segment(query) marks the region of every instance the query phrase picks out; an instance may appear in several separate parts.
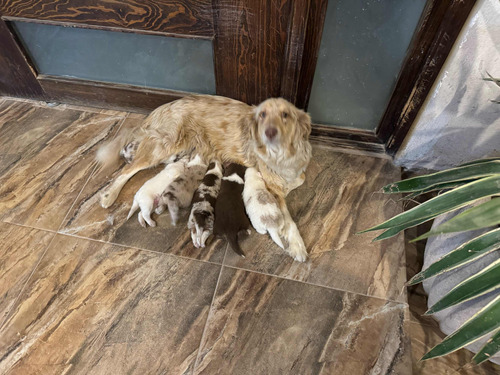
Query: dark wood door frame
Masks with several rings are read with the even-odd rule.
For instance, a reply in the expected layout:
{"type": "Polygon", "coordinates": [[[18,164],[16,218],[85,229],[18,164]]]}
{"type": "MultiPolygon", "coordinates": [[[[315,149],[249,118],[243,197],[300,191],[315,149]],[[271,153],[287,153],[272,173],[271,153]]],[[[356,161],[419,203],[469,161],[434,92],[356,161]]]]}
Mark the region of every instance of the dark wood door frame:
{"type": "MultiPolygon", "coordinates": [[[[119,108],[130,110],[149,111],[164,103],[185,96],[185,92],[141,88],[133,86],[48,76],[37,74],[20,42],[8,25],[8,21],[15,20],[118,31],[143,33],[185,38],[201,38],[213,41],[217,94],[255,104],[269,97],[282,96],[301,108],[307,108],[314,76],[328,0],[125,0],[121,1],[103,0],[97,3],[89,0],[67,0],[63,2],[55,0],[0,0],[0,94],[34,99],[119,108]]],[[[423,104],[476,0],[428,0],[397,81],[390,102],[376,131],[367,131],[320,125],[313,125],[312,140],[329,145],[393,154],[397,152],[423,104]]]]}

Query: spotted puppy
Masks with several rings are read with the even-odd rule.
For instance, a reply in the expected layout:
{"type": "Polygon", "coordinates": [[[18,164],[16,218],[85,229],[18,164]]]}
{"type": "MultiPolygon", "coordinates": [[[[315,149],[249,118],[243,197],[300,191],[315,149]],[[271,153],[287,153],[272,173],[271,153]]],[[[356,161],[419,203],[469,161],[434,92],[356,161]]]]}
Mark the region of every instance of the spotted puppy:
{"type": "Polygon", "coordinates": [[[191,203],[195,190],[199,185],[207,170],[207,166],[198,153],[194,158],[187,163],[184,173],[171,182],[163,192],[162,196],[162,200],[159,207],[159,214],[165,209],[167,205],[171,218],[172,225],[176,225],[178,218],[180,208],[188,207],[191,203]]]}
{"type": "Polygon", "coordinates": [[[245,173],[245,181],[243,193],[243,199],[245,204],[245,208],[252,225],[258,233],[263,234],[269,233],[273,241],[282,248],[284,248],[282,240],[279,234],[284,225],[284,217],[279,207],[277,199],[267,190],[265,183],[260,173],[254,168],[248,168],[245,173]]]}
{"type": "Polygon", "coordinates": [[[213,162],[209,164],[208,169],[200,185],[196,191],[193,198],[193,204],[188,222],[188,228],[191,232],[191,236],[194,246],[198,248],[205,247],[205,243],[209,236],[213,233],[215,213],[215,206],[220,187],[222,175],[222,165],[218,162],[213,162]]]}
{"type": "Polygon", "coordinates": [[[244,257],[245,255],[238,243],[238,234],[243,231],[250,231],[250,222],[245,212],[245,208],[242,195],[244,186],[244,179],[246,167],[235,163],[231,163],[225,168],[224,177],[222,178],[220,190],[215,206],[215,215],[214,234],[220,237],[224,237],[228,242],[233,251],[244,257]]]}
{"type": "Polygon", "coordinates": [[[146,227],[146,224],[155,227],[156,223],[151,217],[152,211],[156,208],[158,214],[159,207],[164,189],[173,181],[184,173],[186,164],[189,160],[189,156],[185,156],[177,160],[177,157],[174,157],[169,160],[170,162],[161,172],[154,177],[144,183],[142,187],[137,192],[134,197],[133,203],[128,215],[127,220],[140,208],[138,219],[141,226],[146,227]]]}

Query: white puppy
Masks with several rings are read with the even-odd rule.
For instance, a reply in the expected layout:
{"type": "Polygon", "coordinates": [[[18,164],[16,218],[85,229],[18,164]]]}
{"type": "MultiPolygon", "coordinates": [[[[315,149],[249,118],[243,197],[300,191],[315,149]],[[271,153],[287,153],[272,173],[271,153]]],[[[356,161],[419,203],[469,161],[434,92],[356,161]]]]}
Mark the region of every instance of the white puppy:
{"type": "Polygon", "coordinates": [[[130,211],[127,217],[127,220],[140,208],[138,219],[141,226],[146,227],[146,223],[154,228],[157,224],[151,217],[152,210],[156,208],[156,213],[161,213],[163,210],[161,198],[163,192],[168,185],[173,181],[184,174],[186,169],[186,164],[189,160],[189,156],[185,156],[175,162],[175,158],[171,158],[171,163],[166,165],[166,167],[157,175],[144,183],[134,196],[134,200],[130,211]]]}
{"type": "Polygon", "coordinates": [[[267,189],[264,181],[260,173],[254,168],[248,168],[245,173],[245,181],[243,193],[243,198],[247,214],[253,226],[258,233],[263,234],[269,233],[273,241],[282,248],[284,248],[283,242],[279,234],[284,225],[284,218],[276,199],[267,189]]]}
{"type": "Polygon", "coordinates": [[[178,219],[179,209],[187,207],[191,204],[195,190],[199,185],[207,170],[207,165],[198,154],[192,160],[187,163],[184,173],[172,180],[164,190],[162,194],[159,209],[162,211],[165,207],[167,205],[171,217],[172,225],[176,225],[178,219]]]}

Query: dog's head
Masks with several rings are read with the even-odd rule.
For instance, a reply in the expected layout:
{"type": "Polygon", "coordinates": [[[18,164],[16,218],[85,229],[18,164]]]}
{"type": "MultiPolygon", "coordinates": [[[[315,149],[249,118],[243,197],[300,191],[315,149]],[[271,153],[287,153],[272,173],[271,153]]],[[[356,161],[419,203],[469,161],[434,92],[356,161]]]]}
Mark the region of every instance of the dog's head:
{"type": "Polygon", "coordinates": [[[311,120],[309,115],[303,111],[298,109],[293,105],[284,99],[280,98],[270,98],[254,108],[254,125],[252,129],[252,136],[259,146],[274,150],[286,150],[293,155],[296,148],[299,143],[308,140],[311,130],[311,120]]]}

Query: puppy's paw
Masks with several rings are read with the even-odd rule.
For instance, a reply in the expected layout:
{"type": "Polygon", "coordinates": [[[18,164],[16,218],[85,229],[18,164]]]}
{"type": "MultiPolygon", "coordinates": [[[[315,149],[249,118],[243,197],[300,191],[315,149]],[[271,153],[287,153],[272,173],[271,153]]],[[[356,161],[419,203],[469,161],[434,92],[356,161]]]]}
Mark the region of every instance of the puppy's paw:
{"type": "Polygon", "coordinates": [[[164,212],[166,207],[162,205],[160,205],[155,209],[155,213],[159,215],[163,213],[164,212]]]}

